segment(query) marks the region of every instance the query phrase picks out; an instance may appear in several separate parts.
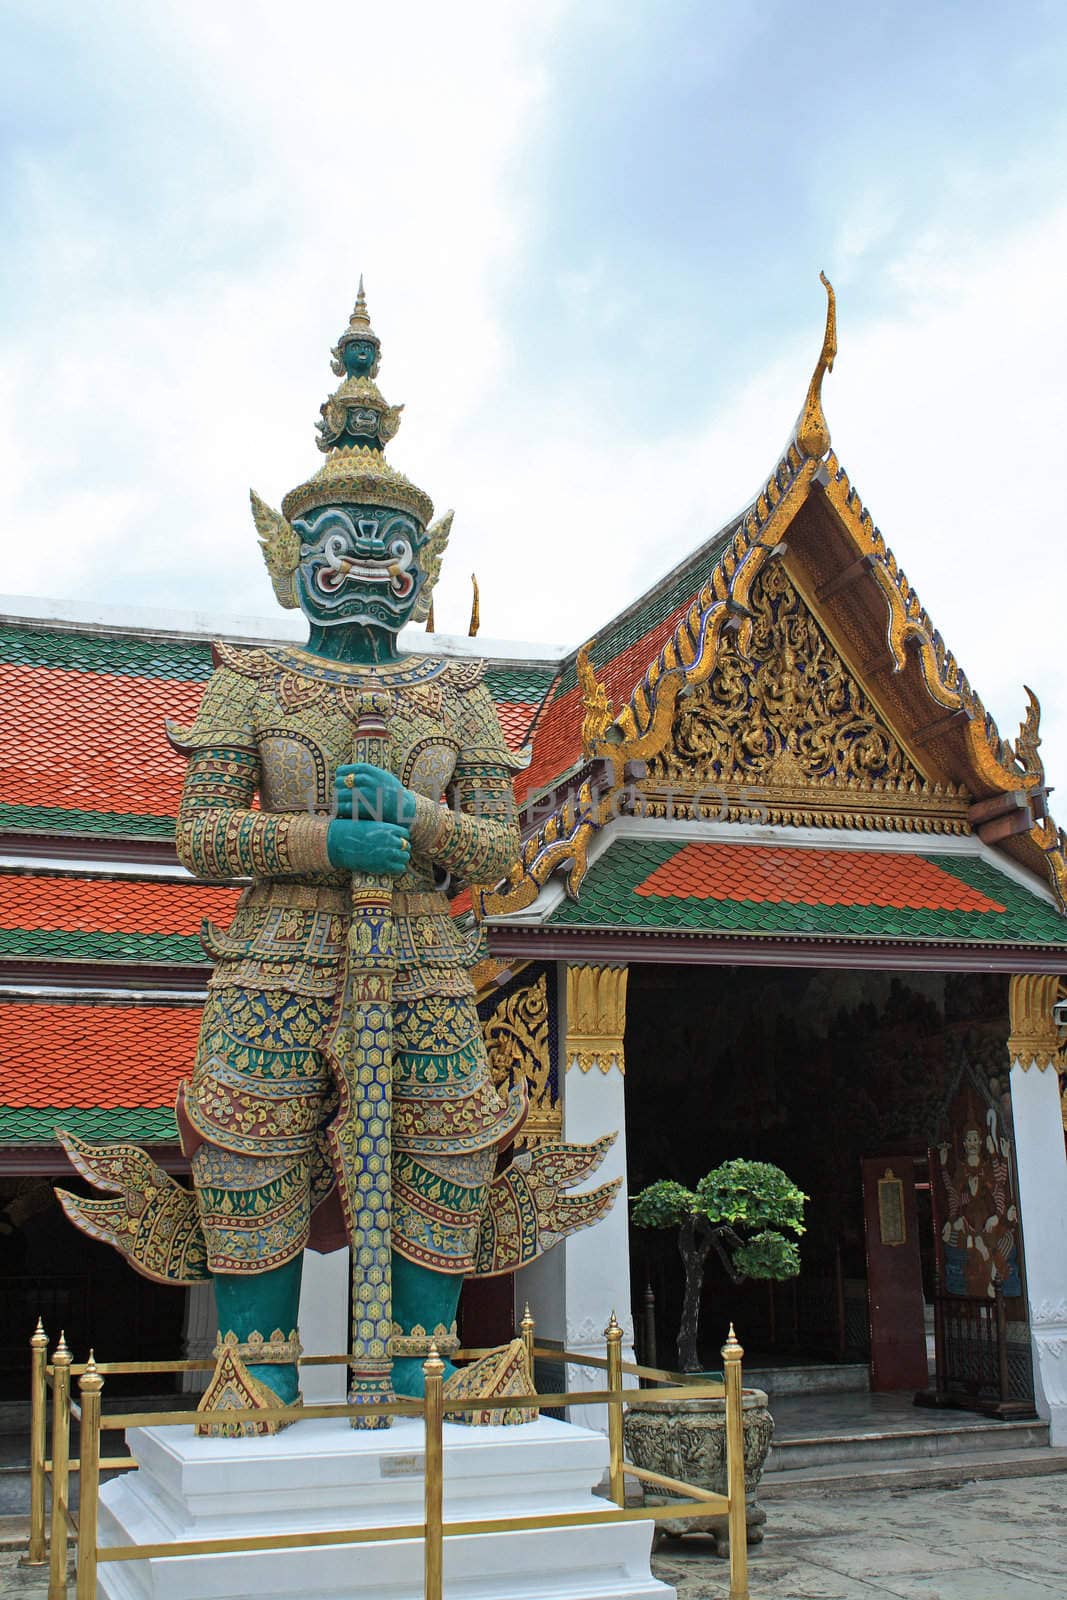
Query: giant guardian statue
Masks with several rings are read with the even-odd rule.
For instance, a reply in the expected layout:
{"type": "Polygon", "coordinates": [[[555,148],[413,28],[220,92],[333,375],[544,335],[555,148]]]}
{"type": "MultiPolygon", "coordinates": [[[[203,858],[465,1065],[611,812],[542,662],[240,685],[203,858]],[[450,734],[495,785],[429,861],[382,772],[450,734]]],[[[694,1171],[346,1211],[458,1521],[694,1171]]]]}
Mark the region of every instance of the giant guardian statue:
{"type": "MultiPolygon", "coordinates": [[[[279,515],[252,493],[253,514],[278,602],[303,612],[311,628],[304,647],[215,647],[216,666],[192,726],[168,731],[189,764],[177,825],[178,855],[202,881],[248,880],[230,928],[204,927],[204,944],[215,963],[191,1074],[178,1093],[177,1118],[193,1190],[171,1179],[139,1148],[63,1139],[74,1166],[109,1197],[59,1196],[73,1222],[118,1247],[141,1273],[174,1284],[213,1279],[220,1329],[210,1406],[235,1408],[234,1432],[252,1427],[238,1414],[298,1401],[298,1307],[304,1247],[352,1249],[352,1403],[419,1394],[431,1339],[445,1356],[457,1348],[456,1311],[464,1276],[508,1272],[609,1209],[616,1185],[568,1194],[600,1162],[610,1137],[589,1146],[543,1145],[497,1170],[526,1113],[522,1086],[499,1092],[488,1066],[470,973],[473,938],[450,914],[449,896],[465,885],[498,882],[517,854],[513,769],[480,662],[401,654],[397,636],[407,622],[425,620],[453,517],[433,523],[430,498],[386,461],[384,450],[401,420],[376,387],[381,345],[371,325],[361,282],[357,304],[332,356],[340,384],[320,410],[321,469],[285,496],[279,515]]],[[[453,1379],[472,1393],[470,1368],[453,1379]]]]}

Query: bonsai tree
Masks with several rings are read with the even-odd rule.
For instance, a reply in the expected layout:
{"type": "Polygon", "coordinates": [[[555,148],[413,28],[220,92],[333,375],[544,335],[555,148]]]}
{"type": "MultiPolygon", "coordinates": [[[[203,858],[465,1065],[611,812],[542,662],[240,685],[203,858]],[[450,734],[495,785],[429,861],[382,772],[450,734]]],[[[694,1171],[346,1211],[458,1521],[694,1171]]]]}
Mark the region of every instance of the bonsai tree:
{"type": "Polygon", "coordinates": [[[677,1342],[679,1369],[684,1372],[700,1371],[697,1338],[705,1262],[710,1249],[714,1248],[732,1282],[740,1283],[750,1278],[783,1280],[796,1276],[801,1268],[796,1238],[804,1234],[803,1209],[807,1197],[777,1165],[735,1158],[720,1165],[700,1179],[694,1191],[673,1180],[659,1180],[632,1198],[632,1219],[642,1228],[676,1228],[685,1274],[684,1300],[677,1342]]]}

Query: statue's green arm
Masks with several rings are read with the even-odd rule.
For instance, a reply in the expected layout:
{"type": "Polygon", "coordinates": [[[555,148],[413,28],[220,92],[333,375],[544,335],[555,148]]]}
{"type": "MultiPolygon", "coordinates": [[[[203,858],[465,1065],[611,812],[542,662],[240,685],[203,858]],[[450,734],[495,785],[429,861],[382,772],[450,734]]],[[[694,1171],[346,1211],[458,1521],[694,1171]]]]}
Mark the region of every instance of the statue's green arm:
{"type": "Polygon", "coordinates": [[[468,883],[494,883],[505,874],[519,852],[519,836],[511,777],[513,765],[501,732],[494,703],[483,684],[479,683],[462,693],[461,748],[446,799],[442,804],[423,796],[415,796],[415,815],[410,828],[413,849],[468,883]]]}
{"type": "Polygon", "coordinates": [[[332,871],[326,845],[329,818],[303,813],[266,813],[251,807],[260,782],[260,766],[252,719],[253,683],[227,667],[216,669],[209,682],[192,729],[167,728],[172,744],[190,758],[176,824],[176,844],[180,862],[198,878],[218,881],[243,876],[281,876],[332,871]]]}

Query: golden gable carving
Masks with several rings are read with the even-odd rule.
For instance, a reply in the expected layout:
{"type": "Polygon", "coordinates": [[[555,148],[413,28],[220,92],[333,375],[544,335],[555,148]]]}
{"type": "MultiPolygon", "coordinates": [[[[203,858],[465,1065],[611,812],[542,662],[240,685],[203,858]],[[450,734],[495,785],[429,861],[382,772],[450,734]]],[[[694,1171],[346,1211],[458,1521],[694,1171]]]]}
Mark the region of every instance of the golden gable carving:
{"type": "Polygon", "coordinates": [[[967,833],[967,794],[955,787],[928,784],[795,589],[780,560],[767,565],[752,586],[749,603],[753,616],[749,658],[739,655],[733,633],[725,633],[716,664],[705,684],[677,702],[669,747],[651,759],[641,787],[649,816],[688,815],[827,826],[967,833]]]}

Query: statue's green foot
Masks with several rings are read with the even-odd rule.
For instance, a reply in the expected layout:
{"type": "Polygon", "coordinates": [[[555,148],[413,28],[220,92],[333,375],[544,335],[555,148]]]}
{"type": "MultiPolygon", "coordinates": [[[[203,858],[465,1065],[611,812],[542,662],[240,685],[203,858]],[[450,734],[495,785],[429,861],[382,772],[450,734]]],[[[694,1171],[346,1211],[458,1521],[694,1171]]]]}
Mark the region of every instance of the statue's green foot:
{"type": "MultiPolygon", "coordinates": [[[[392,1374],[394,1392],[398,1397],[422,1399],[425,1392],[425,1379],[423,1371],[425,1357],[396,1357],[393,1362],[392,1374]]],[[[450,1361],[444,1360],[444,1377],[446,1382],[459,1369],[450,1361]]]]}
{"type": "Polygon", "coordinates": [[[299,1375],[296,1365],[277,1365],[253,1364],[247,1366],[247,1371],[252,1378],[276,1397],[276,1405],[294,1405],[300,1403],[299,1375]]]}

